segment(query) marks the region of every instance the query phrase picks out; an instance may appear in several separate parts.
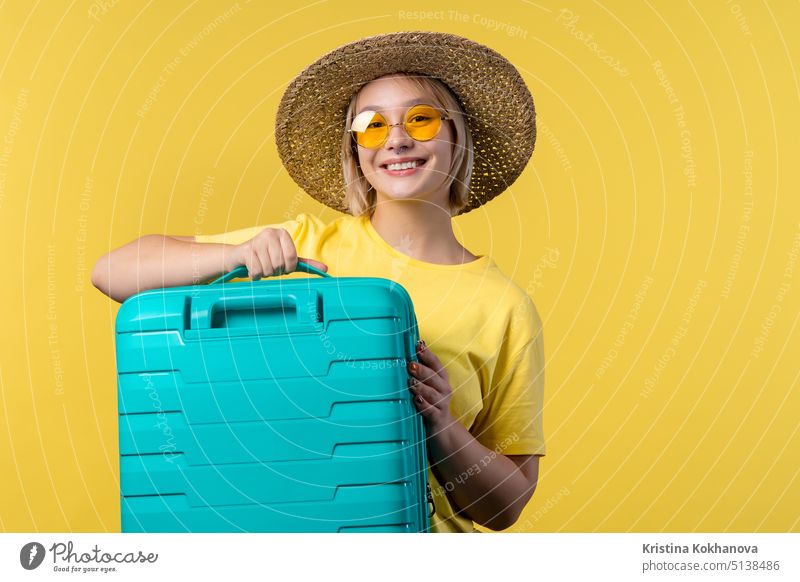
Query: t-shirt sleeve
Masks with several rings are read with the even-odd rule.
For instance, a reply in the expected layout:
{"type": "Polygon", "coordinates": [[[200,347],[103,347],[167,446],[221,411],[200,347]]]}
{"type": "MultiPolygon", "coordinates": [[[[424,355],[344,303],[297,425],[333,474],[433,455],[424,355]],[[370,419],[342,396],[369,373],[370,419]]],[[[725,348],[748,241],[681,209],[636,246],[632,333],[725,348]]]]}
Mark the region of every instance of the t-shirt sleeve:
{"type": "Polygon", "coordinates": [[[483,445],[496,452],[509,455],[545,455],[545,445],[543,431],[544,359],[543,329],[541,320],[532,301],[526,294],[527,301],[523,301],[522,308],[513,316],[511,327],[517,326],[524,331],[506,336],[509,345],[502,347],[483,402],[483,407],[476,417],[469,432],[483,445]],[[513,344],[522,346],[508,349],[513,344]]]}
{"type": "Polygon", "coordinates": [[[217,234],[195,235],[195,242],[206,243],[240,244],[254,237],[263,230],[267,228],[281,228],[285,229],[296,244],[308,221],[308,216],[304,213],[292,219],[283,222],[243,228],[222,233],[217,234]]]}

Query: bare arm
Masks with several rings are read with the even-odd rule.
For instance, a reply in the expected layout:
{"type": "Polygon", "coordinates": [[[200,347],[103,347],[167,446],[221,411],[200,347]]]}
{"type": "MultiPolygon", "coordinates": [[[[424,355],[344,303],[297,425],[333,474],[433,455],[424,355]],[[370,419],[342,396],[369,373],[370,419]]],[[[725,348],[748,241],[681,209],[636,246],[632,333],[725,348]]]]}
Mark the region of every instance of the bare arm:
{"type": "Polygon", "coordinates": [[[120,303],[132,295],[148,289],[197,284],[210,280],[226,272],[226,257],[234,245],[211,243],[194,243],[194,236],[169,236],[153,234],[144,236],[104,255],[95,264],[92,274],[92,283],[102,292],[120,303]]]}
{"type": "Polygon", "coordinates": [[[512,526],[518,519],[534,492],[538,479],[539,457],[534,455],[521,455],[507,456],[482,446],[460,423],[453,421],[448,425],[440,428],[432,427],[428,441],[428,449],[433,470],[441,484],[453,484],[446,488],[455,511],[488,528],[498,531],[512,526]]]}
{"type": "Polygon", "coordinates": [[[295,271],[299,259],[327,272],[327,265],[311,258],[297,257],[295,244],[288,232],[282,228],[266,227],[248,241],[235,245],[216,243],[197,243],[194,236],[146,235],[106,254],[97,261],[92,273],[92,283],[101,291],[116,301],[121,302],[135,294],[149,289],[202,284],[242,265],[246,267],[249,276],[253,281],[276,273],[285,274],[295,271]]]}
{"type": "Polygon", "coordinates": [[[420,342],[417,349],[419,361],[408,363],[409,372],[413,380],[410,387],[416,405],[426,423],[428,458],[436,478],[444,488],[455,511],[486,527],[497,531],[508,528],[515,523],[533,494],[538,482],[539,455],[506,455],[486,447],[474,438],[470,432],[454,419],[448,407],[452,391],[447,373],[442,363],[424,343],[420,342]]]}

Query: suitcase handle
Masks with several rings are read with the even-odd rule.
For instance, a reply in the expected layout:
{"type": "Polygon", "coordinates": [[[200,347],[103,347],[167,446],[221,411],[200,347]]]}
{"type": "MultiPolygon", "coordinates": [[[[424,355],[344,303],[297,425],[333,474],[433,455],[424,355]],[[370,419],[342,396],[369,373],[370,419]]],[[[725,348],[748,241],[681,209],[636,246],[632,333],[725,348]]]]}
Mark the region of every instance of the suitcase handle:
{"type": "MultiPolygon", "coordinates": [[[[231,271],[209,283],[210,285],[227,282],[233,279],[243,277],[248,277],[248,271],[246,265],[240,265],[231,271]]],[[[302,261],[298,261],[297,264],[296,271],[319,275],[325,277],[331,277],[331,275],[302,261]]]]}
{"type": "Polygon", "coordinates": [[[190,311],[190,331],[208,334],[231,334],[233,329],[238,333],[257,333],[259,329],[264,332],[274,329],[282,330],[308,327],[320,322],[319,291],[298,289],[287,294],[280,292],[262,296],[245,295],[241,296],[205,297],[192,299],[190,311]]]}

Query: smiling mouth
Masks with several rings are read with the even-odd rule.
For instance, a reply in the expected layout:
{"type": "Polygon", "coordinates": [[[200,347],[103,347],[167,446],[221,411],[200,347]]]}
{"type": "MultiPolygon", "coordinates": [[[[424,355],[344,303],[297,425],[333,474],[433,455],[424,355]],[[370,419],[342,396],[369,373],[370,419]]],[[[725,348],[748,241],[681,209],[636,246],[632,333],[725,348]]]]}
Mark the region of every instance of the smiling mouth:
{"type": "Polygon", "coordinates": [[[426,160],[419,159],[421,160],[414,160],[406,162],[396,163],[387,163],[380,166],[382,168],[391,172],[395,172],[400,171],[413,169],[421,166],[425,164],[426,160]]]}

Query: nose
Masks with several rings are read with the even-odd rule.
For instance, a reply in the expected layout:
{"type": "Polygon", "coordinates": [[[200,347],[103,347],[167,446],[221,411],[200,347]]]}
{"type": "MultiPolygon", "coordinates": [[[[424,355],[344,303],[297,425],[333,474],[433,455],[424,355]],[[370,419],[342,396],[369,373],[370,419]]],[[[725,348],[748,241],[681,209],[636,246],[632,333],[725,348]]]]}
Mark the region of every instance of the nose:
{"type": "Polygon", "coordinates": [[[406,149],[412,145],[412,140],[406,131],[404,125],[400,123],[392,125],[389,129],[389,135],[386,140],[385,147],[388,150],[392,150],[405,147],[406,149]]]}

